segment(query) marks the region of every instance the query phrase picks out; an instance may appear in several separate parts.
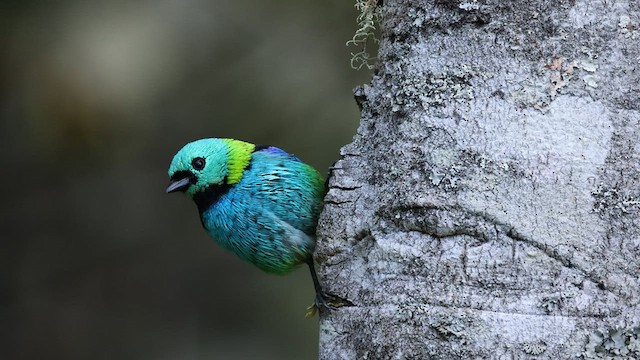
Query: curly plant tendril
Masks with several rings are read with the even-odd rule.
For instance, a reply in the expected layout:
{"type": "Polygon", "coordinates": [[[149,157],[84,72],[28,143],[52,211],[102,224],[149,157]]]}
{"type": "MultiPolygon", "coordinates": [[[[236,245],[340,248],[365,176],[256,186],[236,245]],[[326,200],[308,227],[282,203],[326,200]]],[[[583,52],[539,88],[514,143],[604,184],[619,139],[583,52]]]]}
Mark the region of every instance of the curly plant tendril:
{"type": "Polygon", "coordinates": [[[346,46],[353,45],[361,49],[359,52],[352,52],[350,62],[352,69],[359,70],[365,67],[370,70],[375,66],[370,62],[376,58],[370,56],[368,47],[370,40],[376,45],[379,41],[375,34],[377,22],[379,21],[378,0],[357,0],[354,6],[360,13],[357,18],[358,26],[359,26],[351,40],[347,41],[346,46]]]}

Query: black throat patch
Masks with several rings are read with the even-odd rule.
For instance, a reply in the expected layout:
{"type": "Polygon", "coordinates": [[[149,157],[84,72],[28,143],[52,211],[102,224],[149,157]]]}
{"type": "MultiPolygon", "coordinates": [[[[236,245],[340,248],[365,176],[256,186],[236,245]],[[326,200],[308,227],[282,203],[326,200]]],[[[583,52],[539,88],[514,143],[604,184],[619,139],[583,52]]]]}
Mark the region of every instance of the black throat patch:
{"type": "Polygon", "coordinates": [[[222,184],[216,185],[212,185],[208,186],[205,190],[197,193],[192,197],[197,206],[200,214],[201,215],[212,205],[216,203],[220,198],[222,196],[228,192],[233,185],[226,183],[226,177],[222,184]]]}

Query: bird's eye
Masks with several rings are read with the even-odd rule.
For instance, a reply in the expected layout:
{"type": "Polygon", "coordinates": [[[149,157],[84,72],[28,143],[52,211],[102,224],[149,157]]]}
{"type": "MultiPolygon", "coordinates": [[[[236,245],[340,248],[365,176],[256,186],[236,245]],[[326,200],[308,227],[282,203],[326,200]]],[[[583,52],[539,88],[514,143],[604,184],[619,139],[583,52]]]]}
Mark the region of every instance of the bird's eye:
{"type": "Polygon", "coordinates": [[[196,170],[202,170],[205,166],[205,159],[200,157],[197,157],[193,159],[191,163],[192,167],[196,170]]]}

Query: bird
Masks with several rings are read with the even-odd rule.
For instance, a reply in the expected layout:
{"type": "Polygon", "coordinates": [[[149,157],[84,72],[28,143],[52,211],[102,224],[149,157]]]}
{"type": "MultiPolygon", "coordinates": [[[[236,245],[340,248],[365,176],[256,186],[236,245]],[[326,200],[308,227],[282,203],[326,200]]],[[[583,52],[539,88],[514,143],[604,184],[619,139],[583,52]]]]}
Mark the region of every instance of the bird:
{"type": "Polygon", "coordinates": [[[168,172],[170,181],[166,193],[183,192],[194,201],[197,207],[202,225],[208,234],[221,246],[266,272],[276,274],[285,274],[305,263],[309,268],[316,295],[313,305],[308,308],[307,317],[313,316],[317,310],[332,309],[353,305],[350,301],[324,291],[318,279],[314,264],[313,255],[316,243],[316,229],[325,193],[325,181],[318,171],[295,156],[275,146],[261,145],[229,138],[204,138],[185,144],[173,157],[168,172]]]}

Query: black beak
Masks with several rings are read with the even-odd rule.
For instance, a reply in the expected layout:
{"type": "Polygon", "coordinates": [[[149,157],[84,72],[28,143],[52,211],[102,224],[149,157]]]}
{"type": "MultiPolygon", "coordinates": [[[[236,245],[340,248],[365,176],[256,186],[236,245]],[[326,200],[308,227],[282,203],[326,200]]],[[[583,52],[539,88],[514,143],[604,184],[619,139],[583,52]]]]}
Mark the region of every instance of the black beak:
{"type": "Polygon", "coordinates": [[[166,190],[167,193],[170,193],[178,191],[184,191],[191,183],[191,179],[188,177],[187,177],[180,179],[172,180],[166,190]]]}

